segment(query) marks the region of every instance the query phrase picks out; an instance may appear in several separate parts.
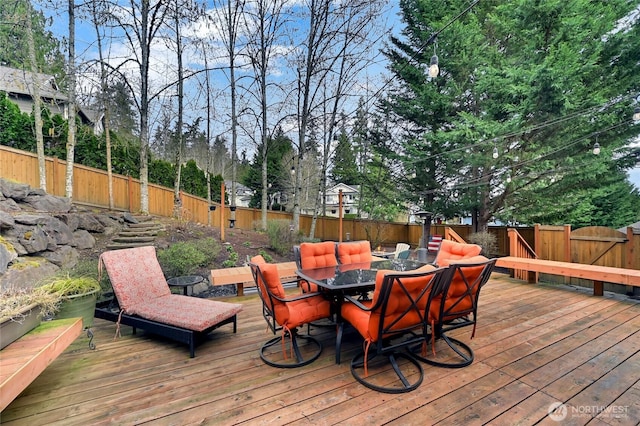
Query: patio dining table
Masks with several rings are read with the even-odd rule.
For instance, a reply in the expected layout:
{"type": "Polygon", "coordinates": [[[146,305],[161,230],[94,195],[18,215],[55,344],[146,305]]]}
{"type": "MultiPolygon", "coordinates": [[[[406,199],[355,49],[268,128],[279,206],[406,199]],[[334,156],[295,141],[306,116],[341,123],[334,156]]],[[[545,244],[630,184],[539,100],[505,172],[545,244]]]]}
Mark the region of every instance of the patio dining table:
{"type": "Polygon", "coordinates": [[[335,266],[305,269],[298,269],[296,272],[299,277],[311,283],[317,284],[320,288],[333,292],[338,292],[342,294],[346,291],[355,293],[372,289],[375,285],[376,275],[379,270],[409,271],[414,270],[426,265],[426,263],[410,259],[386,259],[360,263],[342,264],[335,266]]]}
{"type": "MultiPolygon", "coordinates": [[[[375,288],[376,277],[378,270],[411,271],[426,265],[425,263],[410,259],[385,259],[362,263],[340,264],[335,266],[305,269],[299,269],[295,272],[302,279],[315,284],[331,298],[335,306],[338,323],[340,319],[341,306],[345,294],[360,294],[362,298],[367,298],[367,293],[375,288]]],[[[340,347],[336,346],[336,364],[340,363],[340,347]]],[[[341,336],[337,335],[337,342],[341,342],[341,336]]],[[[338,333],[341,334],[342,328],[338,326],[338,333]]]]}

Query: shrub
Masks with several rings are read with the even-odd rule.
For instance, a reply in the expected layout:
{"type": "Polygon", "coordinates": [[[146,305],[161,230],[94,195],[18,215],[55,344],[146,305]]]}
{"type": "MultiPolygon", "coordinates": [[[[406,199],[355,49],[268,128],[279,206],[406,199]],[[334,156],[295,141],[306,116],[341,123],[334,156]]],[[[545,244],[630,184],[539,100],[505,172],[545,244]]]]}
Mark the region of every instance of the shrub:
{"type": "Polygon", "coordinates": [[[199,266],[207,266],[212,264],[217,257],[221,250],[221,246],[217,240],[212,237],[207,238],[199,239],[192,242],[195,247],[205,255],[206,259],[204,263],[199,266]]]}
{"type": "Polygon", "coordinates": [[[290,226],[290,222],[287,220],[272,220],[267,223],[267,231],[270,247],[277,253],[282,256],[284,256],[291,252],[296,241],[295,235],[290,226]]]}
{"type": "Polygon", "coordinates": [[[487,232],[480,232],[476,233],[469,234],[469,240],[471,243],[480,245],[482,248],[481,254],[489,258],[493,257],[497,254],[498,250],[497,240],[495,235],[491,233],[487,232]]]}
{"type": "Polygon", "coordinates": [[[259,251],[259,255],[260,255],[264,258],[266,262],[270,263],[273,261],[273,257],[263,249],[260,249],[259,251]]]}
{"type": "Polygon", "coordinates": [[[232,245],[228,245],[227,244],[226,249],[229,254],[229,259],[225,260],[222,265],[224,269],[225,268],[232,267],[236,266],[239,256],[237,252],[235,250],[232,245]]]}
{"type": "Polygon", "coordinates": [[[192,274],[200,267],[206,265],[209,257],[205,250],[201,250],[195,242],[181,242],[171,245],[169,248],[158,251],[157,257],[166,278],[192,274]]]}

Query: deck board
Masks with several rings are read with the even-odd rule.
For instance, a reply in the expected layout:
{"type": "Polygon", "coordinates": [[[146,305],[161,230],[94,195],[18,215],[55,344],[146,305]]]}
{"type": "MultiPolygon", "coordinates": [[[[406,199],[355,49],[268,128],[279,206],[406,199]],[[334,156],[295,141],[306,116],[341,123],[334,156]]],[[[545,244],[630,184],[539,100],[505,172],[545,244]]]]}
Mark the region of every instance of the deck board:
{"type": "Polygon", "coordinates": [[[640,420],[640,303],[616,296],[594,297],[588,292],[564,286],[534,285],[511,279],[505,274],[495,273],[481,294],[476,338],[470,340],[470,329],[456,330],[456,336],[470,344],[476,355],[473,365],[460,369],[443,369],[425,365],[425,382],[414,392],[397,395],[382,394],[366,389],[352,378],[348,363],[362,343],[355,332],[346,330],[341,365],[334,364],[335,332],[332,328],[313,328],[313,334],[324,342],[324,352],[317,361],[300,369],[277,369],[265,365],[258,356],[259,346],[271,336],[261,315],[261,304],[256,295],[234,299],[245,305],[238,318],[237,335],[228,326],[213,331],[210,339],[197,348],[197,356],[190,360],[187,346],[139,333],[132,336],[130,327],[122,327],[123,336],[114,340],[114,323],[96,319],[94,326],[96,351],[90,350],[81,336],[0,414],[2,425],[45,424],[75,425],[98,424],[273,424],[320,425],[343,424],[426,424],[483,424],[557,424],[547,417],[548,405],[559,400],[570,407],[611,405],[625,408],[624,417],[613,419],[608,412],[571,418],[569,424],[637,424],[640,420]]]}

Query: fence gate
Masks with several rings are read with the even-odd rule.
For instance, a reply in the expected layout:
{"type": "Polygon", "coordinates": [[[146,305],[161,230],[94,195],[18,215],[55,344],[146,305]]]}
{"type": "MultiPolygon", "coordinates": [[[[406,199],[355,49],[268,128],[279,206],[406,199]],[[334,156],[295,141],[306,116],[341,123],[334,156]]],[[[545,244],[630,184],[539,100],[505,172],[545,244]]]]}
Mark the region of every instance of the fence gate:
{"type": "Polygon", "coordinates": [[[571,262],[593,265],[610,266],[626,268],[626,258],[625,245],[627,238],[625,234],[619,231],[610,228],[598,226],[580,228],[572,231],[570,235],[571,247],[571,262]]]}

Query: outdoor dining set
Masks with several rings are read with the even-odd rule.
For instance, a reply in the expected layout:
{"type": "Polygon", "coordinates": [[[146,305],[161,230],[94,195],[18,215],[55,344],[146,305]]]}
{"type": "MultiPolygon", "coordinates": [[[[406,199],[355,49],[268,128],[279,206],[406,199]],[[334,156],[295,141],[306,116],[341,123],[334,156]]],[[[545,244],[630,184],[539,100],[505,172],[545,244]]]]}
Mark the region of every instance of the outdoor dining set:
{"type": "Polygon", "coordinates": [[[310,334],[313,327],[332,327],[336,329],[335,362],[340,363],[345,327],[353,327],[363,340],[362,349],[351,360],[351,372],[357,381],[370,388],[381,392],[398,393],[414,390],[422,383],[424,375],[422,363],[442,367],[457,368],[471,365],[474,355],[470,346],[449,334],[454,330],[469,326],[473,327],[472,336],[475,332],[479,291],[489,278],[496,261],[482,256],[480,246],[443,240],[434,261],[429,263],[400,256],[385,258],[374,256],[369,241],[303,243],[294,248],[297,267],[297,283],[302,292],[294,295],[286,293],[275,264],[268,264],[261,256],[254,256],[249,264],[263,304],[263,315],[275,337],[266,342],[260,349],[261,359],[270,366],[285,368],[301,367],[315,361],[322,352],[322,343],[310,334]],[[391,380],[384,372],[393,371],[391,380]]]}
{"type": "MultiPolygon", "coordinates": [[[[472,325],[475,334],[479,292],[491,274],[496,261],[481,255],[482,248],[478,245],[442,240],[436,253],[430,261],[400,254],[403,250],[384,257],[374,256],[369,241],[332,242],[306,242],[294,247],[298,292],[286,291],[277,264],[267,263],[261,255],[254,256],[249,264],[263,306],[262,314],[274,336],[260,347],[260,358],[268,365],[281,368],[302,367],[315,361],[323,351],[322,342],[311,334],[317,329],[335,330],[335,362],[340,365],[342,348],[347,330],[358,332],[363,345],[350,362],[351,373],[357,381],[379,392],[398,393],[414,390],[422,383],[424,375],[422,364],[453,368],[469,366],[475,358],[471,347],[457,338],[456,329],[472,325]]],[[[121,324],[145,330],[189,345],[191,358],[195,356],[195,345],[211,331],[226,324],[231,324],[235,334],[238,313],[242,311],[242,304],[196,298],[171,292],[158,262],[154,247],[139,247],[105,252],[100,257],[100,269],[106,270],[114,291],[113,302],[96,307],[95,317],[115,322],[118,330],[121,324]]]]}

